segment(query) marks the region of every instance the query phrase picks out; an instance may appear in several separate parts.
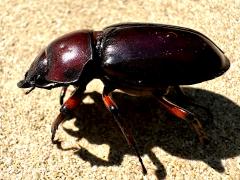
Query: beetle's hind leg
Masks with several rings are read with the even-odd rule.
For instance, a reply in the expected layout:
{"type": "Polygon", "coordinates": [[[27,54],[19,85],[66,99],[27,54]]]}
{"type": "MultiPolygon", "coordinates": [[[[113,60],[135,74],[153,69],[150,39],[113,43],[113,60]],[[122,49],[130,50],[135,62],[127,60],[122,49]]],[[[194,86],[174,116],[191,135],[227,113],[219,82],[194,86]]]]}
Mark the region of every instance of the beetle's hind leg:
{"type": "Polygon", "coordinates": [[[129,146],[133,148],[138,157],[142,167],[143,173],[144,175],[147,174],[147,171],[143,163],[139,152],[134,138],[132,134],[130,129],[127,126],[124,121],[120,116],[118,108],[116,104],[113,100],[111,96],[111,93],[113,89],[105,87],[104,88],[102,96],[104,103],[107,108],[112,114],[114,118],[114,119],[121,131],[127,142],[129,146]]]}
{"type": "Polygon", "coordinates": [[[194,114],[187,110],[181,107],[176,105],[168,100],[163,96],[160,94],[155,93],[153,94],[168,112],[183,120],[185,120],[189,125],[196,133],[198,135],[199,141],[203,144],[207,143],[209,141],[207,136],[203,129],[202,125],[198,119],[194,114]]]}
{"type": "Polygon", "coordinates": [[[179,97],[180,99],[180,100],[192,106],[194,106],[203,110],[207,113],[208,118],[211,120],[213,119],[213,115],[209,109],[210,108],[205,107],[194,102],[194,99],[193,99],[185,94],[180,86],[174,86],[173,88],[175,91],[178,99],[179,97]]]}

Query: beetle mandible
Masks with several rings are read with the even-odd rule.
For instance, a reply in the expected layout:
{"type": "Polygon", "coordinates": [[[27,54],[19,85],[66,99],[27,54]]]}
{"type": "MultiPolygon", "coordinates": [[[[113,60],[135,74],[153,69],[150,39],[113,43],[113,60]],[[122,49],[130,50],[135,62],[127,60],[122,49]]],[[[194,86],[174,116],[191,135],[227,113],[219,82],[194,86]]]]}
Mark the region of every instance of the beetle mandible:
{"type": "Polygon", "coordinates": [[[182,93],[179,85],[188,85],[198,83],[212,79],[221,75],[228,70],[230,66],[230,62],[221,49],[214,44],[211,40],[202,34],[194,30],[176,26],[157,24],[129,23],[109,26],[101,31],[83,30],[70,33],[59,38],[50,43],[36,58],[25,75],[25,78],[16,85],[21,88],[31,88],[25,93],[27,94],[36,87],[40,88],[51,89],[57,87],[63,87],[60,96],[60,101],[61,107],[60,112],[53,124],[51,129],[52,135],[52,142],[57,143],[54,139],[57,128],[63,121],[69,119],[72,115],[73,110],[81,103],[81,97],[85,90],[86,86],[92,79],[97,78],[103,82],[104,86],[102,97],[104,103],[107,108],[112,114],[127,142],[135,150],[143,169],[143,174],[147,173],[137,148],[136,143],[130,130],[122,122],[118,108],[111,96],[112,91],[118,89],[128,94],[142,96],[151,95],[157,98],[161,105],[170,113],[181,119],[185,120],[197,134],[201,143],[208,139],[203,129],[200,122],[193,113],[169,101],[166,97],[171,87],[182,93]],[[69,85],[73,85],[75,90],[71,97],[63,103],[64,96],[69,85]]]}

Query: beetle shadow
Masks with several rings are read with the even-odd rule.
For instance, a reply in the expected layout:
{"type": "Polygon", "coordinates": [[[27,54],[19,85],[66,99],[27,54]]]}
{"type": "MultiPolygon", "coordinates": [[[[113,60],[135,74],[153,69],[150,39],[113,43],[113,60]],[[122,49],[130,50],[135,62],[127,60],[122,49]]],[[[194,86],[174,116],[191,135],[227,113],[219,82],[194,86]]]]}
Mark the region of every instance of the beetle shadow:
{"type": "MultiPolygon", "coordinates": [[[[118,105],[121,113],[131,128],[137,143],[141,156],[147,154],[157,169],[155,173],[159,180],[166,177],[166,171],[161,161],[161,157],[156,155],[152,150],[154,147],[158,147],[174,156],[191,160],[201,160],[220,173],[225,171],[224,167],[220,160],[233,157],[240,155],[240,123],[239,119],[240,115],[240,107],[227,98],[215,93],[204,90],[192,88],[184,88],[185,93],[193,98],[196,103],[208,108],[212,113],[214,118],[211,120],[203,109],[195,107],[188,106],[172,96],[172,100],[174,100],[181,106],[189,109],[196,114],[201,114],[200,119],[208,119],[203,122],[204,128],[210,139],[210,143],[204,146],[199,143],[195,134],[187,124],[165,112],[154,98],[148,97],[134,97],[121,93],[113,93],[113,97],[118,105]]],[[[125,154],[136,155],[128,146],[120,131],[114,121],[112,116],[105,107],[102,101],[101,95],[97,92],[93,92],[84,94],[90,97],[94,100],[94,104],[86,104],[82,103],[76,111],[76,119],[75,124],[79,129],[77,132],[63,127],[67,133],[79,139],[83,138],[87,139],[90,143],[99,145],[104,144],[108,144],[110,148],[107,161],[99,158],[82,147],[74,153],[92,165],[103,166],[107,166],[120,165],[125,154]]]]}

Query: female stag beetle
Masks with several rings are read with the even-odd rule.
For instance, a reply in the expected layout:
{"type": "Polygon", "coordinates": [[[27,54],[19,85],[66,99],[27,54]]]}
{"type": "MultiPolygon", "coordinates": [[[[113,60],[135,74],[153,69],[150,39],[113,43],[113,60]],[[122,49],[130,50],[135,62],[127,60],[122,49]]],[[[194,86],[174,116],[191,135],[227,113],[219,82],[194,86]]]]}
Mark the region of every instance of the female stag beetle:
{"type": "Polygon", "coordinates": [[[21,88],[32,88],[25,93],[27,94],[35,88],[35,87],[49,89],[62,86],[60,100],[61,106],[60,113],[52,125],[52,140],[55,144],[54,136],[60,123],[72,116],[73,110],[81,103],[81,99],[87,85],[92,79],[97,78],[103,82],[104,86],[102,97],[107,108],[112,114],[127,142],[135,150],[143,169],[143,174],[147,173],[140,156],[134,139],[131,132],[124,124],[120,116],[118,108],[111,96],[112,91],[118,89],[130,95],[152,95],[157,98],[161,105],[170,113],[181,119],[185,120],[196,133],[201,143],[208,138],[207,137],[199,121],[195,115],[187,110],[169,101],[166,96],[169,92],[169,88],[175,88],[180,94],[181,92],[179,85],[188,85],[212,79],[221,75],[229,69],[230,63],[228,59],[220,49],[208,38],[199,32],[186,28],[168,25],[155,24],[130,23],[126,24],[119,24],[107,27],[102,31],[83,30],[70,33],[55,40],[42,51],[32,64],[30,68],[25,75],[25,78],[16,85],[21,88]],[[69,85],[73,85],[76,89],[69,99],[63,103],[64,96],[69,85]]]}

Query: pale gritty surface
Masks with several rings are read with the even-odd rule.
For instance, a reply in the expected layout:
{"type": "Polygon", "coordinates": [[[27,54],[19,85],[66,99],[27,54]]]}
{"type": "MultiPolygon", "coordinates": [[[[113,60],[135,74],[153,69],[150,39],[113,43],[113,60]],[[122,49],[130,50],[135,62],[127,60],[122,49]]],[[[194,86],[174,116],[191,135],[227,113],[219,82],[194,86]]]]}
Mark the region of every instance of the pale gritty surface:
{"type": "MultiPolygon", "coordinates": [[[[153,0],[149,1],[107,0],[88,0],[84,1],[74,0],[44,1],[0,0],[0,20],[1,25],[0,38],[0,160],[0,179],[159,179],[240,179],[240,80],[240,0],[209,1],[205,0],[179,1],[167,1],[153,0]],[[214,116],[214,120],[205,123],[205,128],[212,140],[208,146],[204,147],[197,142],[194,133],[185,125],[163,111],[155,100],[151,98],[137,98],[117,93],[114,96],[124,116],[132,127],[144,162],[148,172],[147,177],[142,176],[141,167],[136,156],[128,147],[115,124],[101,101],[102,85],[100,81],[94,81],[89,84],[87,92],[82,104],[79,108],[78,118],[65,123],[59,129],[57,136],[62,142],[62,150],[52,145],[50,139],[51,135],[50,130],[51,123],[59,112],[59,88],[51,91],[36,89],[27,96],[16,86],[17,82],[23,78],[24,74],[39,51],[53,39],[65,33],[80,29],[93,29],[100,30],[106,26],[122,22],[148,22],[179,25],[195,29],[207,35],[224,51],[231,61],[231,67],[229,71],[219,78],[193,86],[184,90],[200,104],[209,108],[214,116]]],[[[204,111],[194,108],[204,118],[204,111]]]]}

